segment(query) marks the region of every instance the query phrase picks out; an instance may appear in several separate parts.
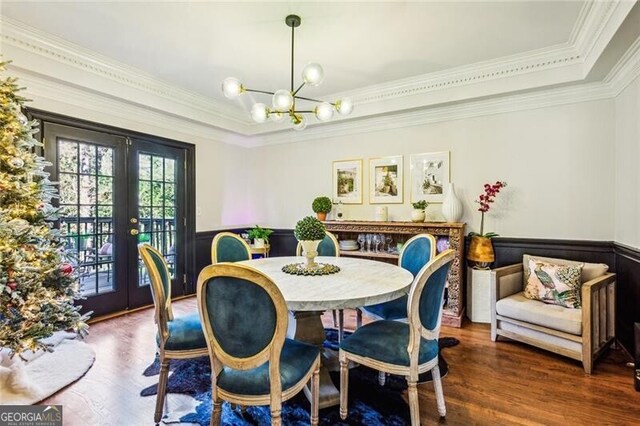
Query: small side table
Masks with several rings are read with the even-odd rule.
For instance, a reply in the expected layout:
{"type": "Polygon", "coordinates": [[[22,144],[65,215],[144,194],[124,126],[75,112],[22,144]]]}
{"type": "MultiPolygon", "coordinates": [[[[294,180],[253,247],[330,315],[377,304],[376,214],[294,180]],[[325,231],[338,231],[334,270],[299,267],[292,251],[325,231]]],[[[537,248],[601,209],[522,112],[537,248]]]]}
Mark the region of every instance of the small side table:
{"type": "Polygon", "coordinates": [[[481,270],[470,268],[467,268],[467,315],[472,322],[477,323],[491,323],[491,299],[490,295],[491,289],[491,270],[481,270]]]}
{"type": "Polygon", "coordinates": [[[256,254],[257,255],[262,255],[262,257],[267,258],[269,257],[270,245],[266,244],[262,247],[257,248],[253,245],[250,245],[251,253],[252,255],[256,254]]]}

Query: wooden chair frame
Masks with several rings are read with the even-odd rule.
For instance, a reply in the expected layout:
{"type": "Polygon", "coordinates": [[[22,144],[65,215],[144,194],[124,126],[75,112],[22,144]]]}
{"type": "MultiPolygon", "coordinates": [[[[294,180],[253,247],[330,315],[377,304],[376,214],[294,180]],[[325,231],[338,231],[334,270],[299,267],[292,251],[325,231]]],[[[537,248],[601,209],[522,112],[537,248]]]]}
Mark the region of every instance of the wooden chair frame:
{"type": "MultiPolygon", "coordinates": [[[[429,260],[433,260],[436,255],[437,248],[436,247],[436,239],[432,234],[422,233],[415,235],[405,242],[401,251],[400,252],[398,260],[398,266],[401,266],[406,247],[408,246],[414,241],[422,238],[426,238],[430,240],[430,247],[429,260]]],[[[363,309],[358,308],[356,314],[357,314],[356,321],[356,328],[359,328],[362,324],[363,309]]],[[[376,320],[383,319],[373,314],[368,312],[363,312],[368,316],[376,320]]],[[[381,385],[383,385],[385,381],[381,381],[381,385]]]]}
{"type": "Polygon", "coordinates": [[[249,261],[252,257],[252,251],[250,246],[246,242],[246,241],[236,234],[231,232],[220,232],[214,236],[211,246],[211,256],[212,264],[218,263],[217,257],[218,253],[217,245],[219,240],[225,237],[230,237],[235,239],[242,243],[242,244],[246,250],[247,254],[247,258],[249,261]]]}
{"type": "MultiPolygon", "coordinates": [[[[151,287],[153,291],[155,311],[154,318],[157,325],[159,338],[158,354],[160,363],[160,370],[156,401],[156,405],[154,415],[154,421],[157,425],[161,420],[164,409],[164,406],[170,359],[186,359],[195,358],[208,355],[208,348],[204,348],[185,350],[171,350],[165,349],[165,345],[169,337],[168,326],[168,322],[174,319],[171,303],[171,285],[168,286],[168,290],[166,296],[162,282],[161,276],[150,254],[154,253],[164,260],[163,254],[149,244],[144,244],[138,247],[140,254],[149,274],[151,287]]],[[[163,261],[167,278],[171,276],[167,266],[166,261],[163,261]]]]}
{"type": "MultiPolygon", "coordinates": [[[[421,338],[438,340],[442,319],[443,303],[439,304],[438,320],[436,326],[432,329],[424,329],[419,317],[419,306],[421,295],[430,276],[442,266],[454,260],[455,256],[455,250],[448,249],[429,261],[420,271],[415,278],[411,287],[407,307],[409,331],[409,339],[407,349],[411,365],[407,366],[386,363],[381,361],[350,353],[340,349],[339,353],[340,371],[340,415],[343,420],[347,418],[348,390],[348,371],[349,360],[387,373],[405,376],[407,380],[412,426],[420,425],[420,418],[417,387],[418,375],[431,370],[433,379],[438,411],[441,417],[446,417],[446,409],[438,361],[438,356],[422,364],[418,363],[421,338]]],[[[444,286],[440,298],[444,298],[444,286]]]]}
{"type": "Polygon", "coordinates": [[[497,314],[496,303],[501,299],[519,292],[523,290],[523,264],[521,263],[494,269],[491,274],[491,340],[495,341],[500,336],[532,345],[582,362],[585,374],[591,374],[594,362],[615,339],[616,274],[608,273],[584,283],[581,290],[582,294],[582,335],[578,336],[564,332],[514,319],[497,314]],[[505,329],[501,327],[504,322],[559,338],[569,342],[574,342],[580,344],[582,350],[574,350],[505,329]]]}
{"type": "Polygon", "coordinates": [[[285,300],[278,288],[272,280],[259,271],[248,266],[228,263],[222,263],[205,267],[199,275],[197,286],[197,297],[200,316],[207,343],[211,363],[212,397],[214,407],[210,425],[216,425],[220,424],[222,400],[241,405],[270,405],[272,419],[271,425],[281,425],[281,404],[294,396],[304,388],[305,384],[311,380],[311,425],[318,425],[320,355],[316,358],[310,371],[296,384],[283,392],[281,384],[280,371],[280,356],[285,341],[288,322],[288,312],[285,300]],[[259,286],[267,292],[275,305],[276,313],[276,330],[270,343],[258,353],[248,358],[238,358],[227,353],[219,344],[210,325],[208,310],[204,293],[206,284],[210,279],[216,277],[233,277],[247,280],[259,286]],[[247,395],[231,393],[221,389],[216,386],[217,377],[225,365],[235,369],[246,370],[258,367],[269,361],[270,394],[264,395],[247,395]]]}

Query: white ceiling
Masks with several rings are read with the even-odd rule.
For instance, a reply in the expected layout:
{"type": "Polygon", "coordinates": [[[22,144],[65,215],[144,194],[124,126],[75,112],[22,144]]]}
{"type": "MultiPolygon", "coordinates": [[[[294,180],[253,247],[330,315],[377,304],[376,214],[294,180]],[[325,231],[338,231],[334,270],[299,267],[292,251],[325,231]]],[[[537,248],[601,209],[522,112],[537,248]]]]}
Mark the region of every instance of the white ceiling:
{"type": "MultiPolygon", "coordinates": [[[[58,38],[118,66],[123,65],[146,78],[153,78],[212,102],[215,109],[222,105],[238,116],[246,117],[249,103],[228,102],[220,93],[220,83],[227,76],[239,77],[247,87],[271,91],[289,86],[290,30],[284,23],[284,16],[293,13],[302,16],[302,25],[296,31],[296,82],[300,82],[299,71],[309,61],[320,62],[325,70],[325,81],[320,87],[303,89],[300,95],[320,98],[342,93],[356,93],[364,107],[354,118],[441,103],[463,100],[464,96],[409,102],[399,106],[392,104],[376,109],[363,105],[390,96],[375,92],[386,87],[400,87],[408,81],[419,81],[422,86],[407,89],[409,95],[438,87],[437,82],[430,86],[423,82],[434,76],[438,78],[472,68],[479,70],[492,66],[504,66],[512,60],[536,60],[521,67],[559,67],[553,60],[569,65],[577,60],[586,61],[586,57],[558,51],[574,48],[584,27],[603,32],[617,1],[597,4],[581,1],[367,2],[165,2],[161,1],[121,2],[92,1],[74,2],[4,1],[0,3],[0,14],[12,22],[58,38]],[[548,53],[550,60],[542,59],[548,53]]],[[[521,90],[573,81],[578,78],[558,72],[555,80],[542,77],[527,87],[520,85],[505,90],[521,90]]],[[[216,122],[210,124],[244,134],[261,133],[247,120],[242,130],[216,122]]],[[[505,76],[513,71],[497,69],[480,77],[505,76]]],[[[468,96],[489,95],[498,91],[490,90],[485,94],[469,92],[468,96]]],[[[266,129],[273,131],[279,128],[267,125],[266,129]]],[[[583,43],[592,41],[583,35],[583,43]]]]}

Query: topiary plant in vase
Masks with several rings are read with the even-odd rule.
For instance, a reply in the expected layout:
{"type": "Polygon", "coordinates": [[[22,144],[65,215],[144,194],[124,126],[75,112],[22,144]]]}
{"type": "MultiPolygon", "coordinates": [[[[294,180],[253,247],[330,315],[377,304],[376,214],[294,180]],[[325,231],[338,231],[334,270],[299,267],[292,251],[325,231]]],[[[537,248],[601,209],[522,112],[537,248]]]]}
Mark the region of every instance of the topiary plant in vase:
{"type": "Polygon", "coordinates": [[[327,214],[331,211],[332,207],[332,203],[331,199],[325,196],[321,196],[314,199],[312,203],[312,210],[317,214],[317,218],[322,221],[326,219],[327,214]]]}
{"type": "Polygon", "coordinates": [[[303,248],[303,252],[307,262],[307,268],[311,269],[316,266],[314,259],[318,254],[317,249],[319,244],[326,235],[326,230],[324,225],[318,219],[311,216],[307,216],[297,222],[294,232],[295,236],[301,244],[303,248]]]}

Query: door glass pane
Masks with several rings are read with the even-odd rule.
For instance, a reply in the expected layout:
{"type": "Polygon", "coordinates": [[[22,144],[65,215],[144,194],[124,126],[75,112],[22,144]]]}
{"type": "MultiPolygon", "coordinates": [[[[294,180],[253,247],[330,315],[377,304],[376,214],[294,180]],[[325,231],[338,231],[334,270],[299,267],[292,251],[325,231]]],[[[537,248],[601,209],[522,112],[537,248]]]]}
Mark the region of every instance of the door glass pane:
{"type": "Polygon", "coordinates": [[[113,225],[114,220],[113,199],[113,160],[114,152],[113,148],[75,141],[58,139],[58,162],[60,201],[60,227],[63,240],[73,256],[82,294],[86,297],[114,291],[114,268],[115,254],[113,249],[115,240],[113,225]]]}
{"type": "MultiPolygon", "coordinates": [[[[165,257],[171,276],[175,278],[176,253],[175,234],[176,226],[176,183],[175,160],[154,154],[139,154],[138,161],[138,173],[139,177],[138,194],[139,243],[148,243],[161,252],[165,257]]],[[[141,259],[139,257],[139,286],[149,285],[149,279],[141,259]]]]}

